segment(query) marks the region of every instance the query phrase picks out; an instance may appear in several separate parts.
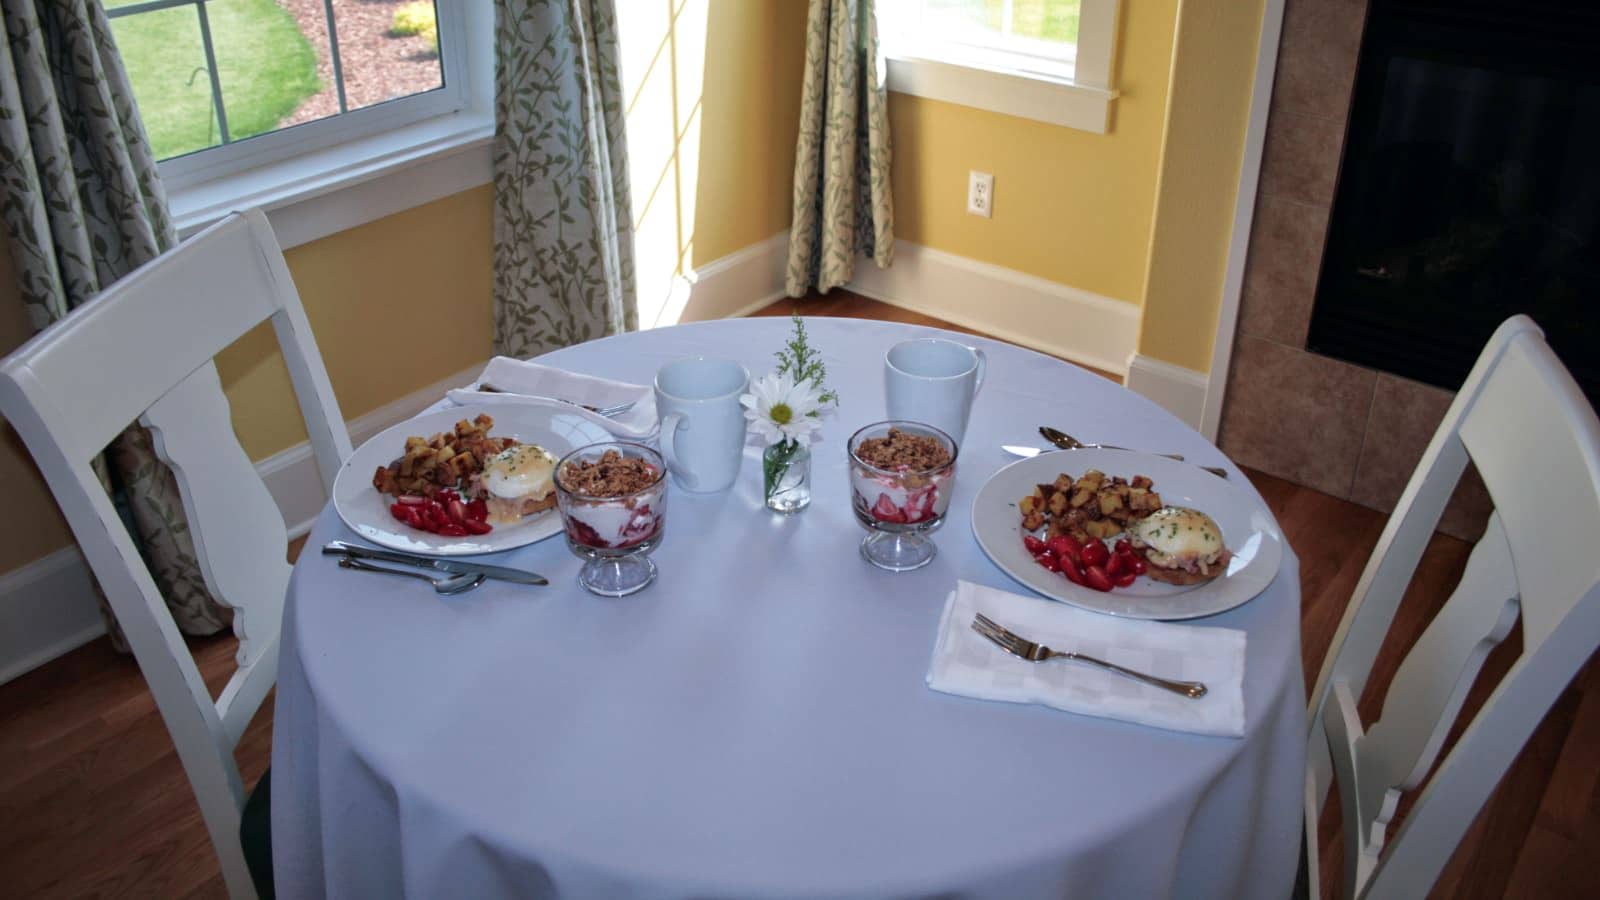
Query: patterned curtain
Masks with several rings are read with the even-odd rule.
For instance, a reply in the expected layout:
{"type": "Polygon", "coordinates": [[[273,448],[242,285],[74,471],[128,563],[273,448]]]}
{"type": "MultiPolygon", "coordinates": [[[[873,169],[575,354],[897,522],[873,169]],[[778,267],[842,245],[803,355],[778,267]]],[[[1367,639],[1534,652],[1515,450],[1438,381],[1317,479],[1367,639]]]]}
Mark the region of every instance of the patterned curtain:
{"type": "Polygon", "coordinates": [[[886,71],[878,40],[873,0],[810,0],[805,67],[785,289],[791,297],[803,297],[813,285],[823,293],[850,281],[857,254],[871,256],[880,267],[890,266],[893,256],[893,205],[890,178],[891,145],[887,106],[886,71]]]}
{"type": "Polygon", "coordinates": [[[498,353],[522,358],[638,327],[634,280],[633,239],[618,41],[613,0],[496,0],[496,133],[493,147],[495,303],[495,342],[498,353]]]}
{"type": "MultiPolygon", "coordinates": [[[[108,285],[177,243],[154,159],[100,0],[0,0],[6,40],[0,43],[0,188],[9,247],[19,276],[19,293],[36,331],[59,320],[108,285]]],[[[230,622],[231,612],[213,602],[204,586],[173,475],[154,455],[148,432],[135,425],[119,436],[95,466],[120,507],[181,630],[193,634],[213,634],[230,622]]],[[[114,642],[124,645],[109,610],[101,603],[114,642]]]]}

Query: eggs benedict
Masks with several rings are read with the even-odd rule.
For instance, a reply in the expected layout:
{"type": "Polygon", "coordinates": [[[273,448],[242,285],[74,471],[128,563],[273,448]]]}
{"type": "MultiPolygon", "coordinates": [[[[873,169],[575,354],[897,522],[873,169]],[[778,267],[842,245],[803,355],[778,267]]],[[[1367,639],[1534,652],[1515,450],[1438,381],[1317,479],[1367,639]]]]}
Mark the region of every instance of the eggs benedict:
{"type": "Polygon", "coordinates": [[[524,443],[515,445],[489,458],[485,463],[479,481],[482,495],[486,502],[490,521],[501,524],[514,523],[531,514],[553,508],[556,503],[553,478],[557,458],[536,444],[524,443]]]}
{"type": "Polygon", "coordinates": [[[1221,529],[1213,519],[1198,510],[1179,507],[1164,507],[1129,525],[1126,530],[1129,542],[1147,561],[1149,578],[1176,585],[1193,585],[1210,581],[1226,571],[1231,554],[1224,545],[1221,529]]]}

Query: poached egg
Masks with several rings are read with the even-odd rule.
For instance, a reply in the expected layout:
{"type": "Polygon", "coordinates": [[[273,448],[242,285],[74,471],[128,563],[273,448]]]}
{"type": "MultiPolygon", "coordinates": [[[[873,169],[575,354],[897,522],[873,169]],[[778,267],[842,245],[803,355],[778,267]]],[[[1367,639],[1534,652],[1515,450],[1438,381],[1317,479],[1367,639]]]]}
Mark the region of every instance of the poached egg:
{"type": "Polygon", "coordinates": [[[525,443],[513,446],[491,457],[484,464],[481,480],[483,487],[493,496],[506,499],[541,499],[547,496],[553,488],[553,474],[557,460],[555,456],[536,444],[525,443]]]}
{"type": "Polygon", "coordinates": [[[1134,546],[1144,548],[1146,559],[1153,565],[1192,571],[1214,564],[1225,550],[1221,529],[1211,517],[1197,510],[1180,507],[1164,507],[1128,527],[1127,532],[1134,546]]]}

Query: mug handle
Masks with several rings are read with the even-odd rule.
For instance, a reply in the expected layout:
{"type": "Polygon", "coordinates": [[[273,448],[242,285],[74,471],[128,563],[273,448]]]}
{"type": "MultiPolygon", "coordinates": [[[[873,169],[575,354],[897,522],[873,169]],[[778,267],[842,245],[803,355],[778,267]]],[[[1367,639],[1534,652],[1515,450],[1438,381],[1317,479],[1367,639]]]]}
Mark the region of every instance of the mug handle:
{"type": "Polygon", "coordinates": [[[968,347],[976,356],[978,362],[977,367],[977,373],[973,389],[973,396],[976,397],[983,385],[986,375],[987,361],[985,352],[981,349],[976,347],[968,347]]]}
{"type": "Polygon", "coordinates": [[[685,416],[680,413],[670,413],[662,419],[659,439],[663,454],[670,470],[674,471],[687,489],[694,490],[697,484],[697,479],[678,463],[674,450],[674,435],[679,430],[688,428],[689,424],[685,416]]]}

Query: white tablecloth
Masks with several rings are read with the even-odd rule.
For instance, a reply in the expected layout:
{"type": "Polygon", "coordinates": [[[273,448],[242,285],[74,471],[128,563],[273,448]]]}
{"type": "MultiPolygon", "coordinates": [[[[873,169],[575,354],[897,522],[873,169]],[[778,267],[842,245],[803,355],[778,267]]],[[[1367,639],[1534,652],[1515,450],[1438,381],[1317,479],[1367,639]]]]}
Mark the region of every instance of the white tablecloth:
{"type": "MultiPolygon", "coordinates": [[[[1244,739],[1187,735],[1038,708],[936,694],[923,684],[942,604],[958,578],[1025,592],[989,562],[971,536],[968,506],[986,477],[1009,461],[1000,444],[1037,444],[1036,425],[1049,422],[1083,438],[1182,454],[1199,463],[1230,465],[1212,445],[1155,405],[1091,373],[1003,343],[963,337],[987,350],[990,370],[960,454],[957,491],[931,566],[898,576],[871,568],[856,555],[862,532],[849,510],[843,443],[856,426],[884,418],[882,355],[892,343],[928,328],[819,318],[807,322],[844,404],[815,447],[813,505],[787,519],[761,507],[759,449],[748,448],[738,485],[721,495],[671,494],[658,583],[632,598],[600,600],[574,583],[578,563],[559,536],[493,560],[545,572],[554,584],[541,589],[491,582],[455,600],[441,600],[420,583],[342,571],[315,550],[329,539],[354,537],[328,509],[316,526],[292,580],[283,632],[273,751],[273,835],[277,888],[282,897],[1154,897],[1283,898],[1297,868],[1304,736],[1297,561],[1290,553],[1271,588],[1247,605],[1205,621],[1248,631],[1244,739]]],[[[790,322],[775,318],[720,321],[624,335],[552,353],[542,360],[592,374],[647,383],[661,364],[693,353],[733,358],[757,374],[769,370],[790,322]]]]}

